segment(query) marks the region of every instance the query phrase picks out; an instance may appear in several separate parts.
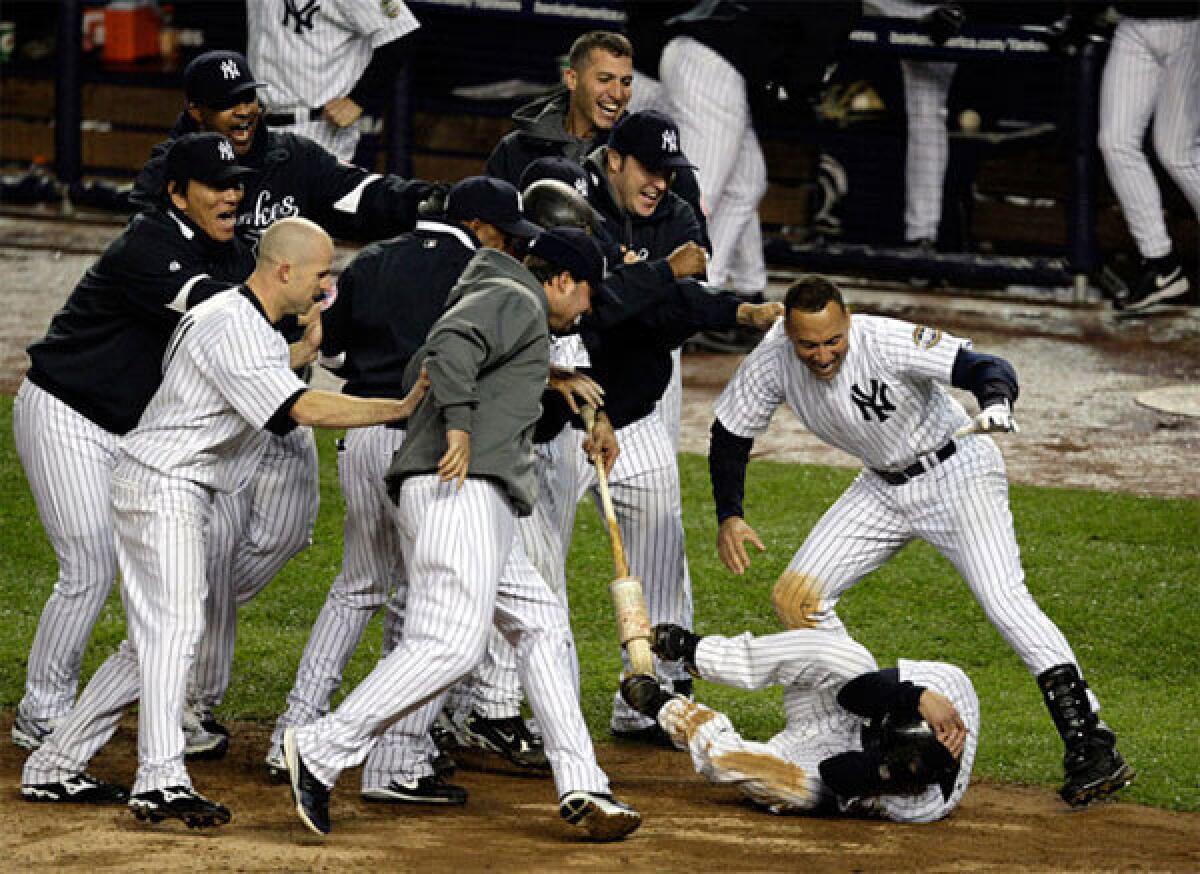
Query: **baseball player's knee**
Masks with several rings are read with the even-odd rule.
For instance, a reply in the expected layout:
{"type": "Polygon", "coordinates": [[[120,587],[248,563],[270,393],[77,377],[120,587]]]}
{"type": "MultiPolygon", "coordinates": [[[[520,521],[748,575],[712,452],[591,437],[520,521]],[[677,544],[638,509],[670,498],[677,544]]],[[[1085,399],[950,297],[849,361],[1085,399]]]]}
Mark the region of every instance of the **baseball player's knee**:
{"type": "Polygon", "coordinates": [[[1107,125],[1102,122],[1098,133],[1097,142],[1098,146],[1107,164],[1119,164],[1130,157],[1142,159],[1141,137],[1133,131],[1114,125],[1107,125]]]}
{"type": "Polygon", "coordinates": [[[1193,143],[1191,137],[1177,135],[1171,131],[1163,131],[1156,126],[1154,136],[1154,144],[1155,152],[1164,168],[1174,179],[1182,173],[1195,172],[1200,161],[1200,152],[1193,143]]]}
{"type": "Polygon", "coordinates": [[[776,583],[772,591],[772,603],[778,617],[787,629],[812,628],[819,626],[830,611],[824,607],[824,595],[826,588],[823,582],[815,577],[801,572],[788,570],[784,572],[776,583]]]}

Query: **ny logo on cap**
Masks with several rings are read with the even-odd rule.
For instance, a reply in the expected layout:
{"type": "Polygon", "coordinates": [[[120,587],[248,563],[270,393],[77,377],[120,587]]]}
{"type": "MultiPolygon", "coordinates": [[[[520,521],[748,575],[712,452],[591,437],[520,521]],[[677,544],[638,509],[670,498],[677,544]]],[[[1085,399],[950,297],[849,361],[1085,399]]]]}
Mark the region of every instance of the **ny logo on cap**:
{"type": "Polygon", "coordinates": [[[224,161],[231,163],[235,161],[235,154],[232,145],[227,141],[222,140],[218,145],[220,158],[224,161]]]}
{"type": "Polygon", "coordinates": [[[668,129],[662,131],[662,150],[667,153],[675,153],[679,152],[678,137],[677,131],[668,129]]]}
{"type": "Polygon", "coordinates": [[[230,58],[221,62],[220,67],[223,78],[237,80],[240,76],[240,71],[236,62],[230,58]]]}

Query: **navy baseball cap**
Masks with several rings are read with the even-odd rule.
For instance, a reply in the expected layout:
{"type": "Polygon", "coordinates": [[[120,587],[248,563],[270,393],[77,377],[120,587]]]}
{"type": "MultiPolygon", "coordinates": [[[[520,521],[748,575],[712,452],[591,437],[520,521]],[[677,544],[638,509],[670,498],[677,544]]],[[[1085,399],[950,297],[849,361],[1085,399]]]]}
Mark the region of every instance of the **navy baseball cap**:
{"type": "Polygon", "coordinates": [[[166,155],[166,179],[178,183],[195,180],[215,188],[228,188],[257,171],[239,164],[231,142],[225,135],[213,132],[195,132],[183,135],[171,143],[166,155]]]}
{"type": "Polygon", "coordinates": [[[252,98],[256,88],[265,84],[256,81],[244,56],[236,51],[217,50],[206,52],[198,56],[186,66],[183,75],[185,93],[188,101],[218,109],[229,107],[252,98]]]}
{"type": "Polygon", "coordinates": [[[520,194],[512,184],[502,179],[485,176],[473,176],[462,180],[453,186],[448,193],[446,205],[446,216],[460,221],[475,219],[491,224],[513,237],[530,238],[537,236],[541,229],[522,217],[523,204],[520,194]]]}
{"type": "Polygon", "coordinates": [[[590,193],[590,184],[586,173],[581,165],[563,156],[545,156],[532,161],[525,169],[520,177],[519,190],[525,192],[533,183],[546,179],[558,180],[571,186],[583,197],[588,197],[590,193]]]}
{"type": "Polygon", "coordinates": [[[587,281],[594,290],[598,290],[607,273],[607,263],[602,250],[593,237],[585,231],[577,228],[559,227],[543,231],[529,244],[528,253],[569,272],[576,280],[587,281]]]}
{"type": "Polygon", "coordinates": [[[607,147],[621,155],[632,155],[651,172],[657,172],[685,167],[694,167],[681,152],[679,129],[670,117],[656,110],[646,110],[625,115],[613,126],[607,147]]]}

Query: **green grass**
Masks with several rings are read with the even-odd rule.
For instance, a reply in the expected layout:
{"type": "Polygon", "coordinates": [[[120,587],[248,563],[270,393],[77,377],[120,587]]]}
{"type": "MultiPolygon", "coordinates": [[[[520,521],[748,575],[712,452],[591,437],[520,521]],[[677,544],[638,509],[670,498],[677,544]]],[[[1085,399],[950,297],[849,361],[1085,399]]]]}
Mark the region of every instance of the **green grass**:
{"type": "MultiPolygon", "coordinates": [[[[1159,499],[1072,490],[1013,487],[1012,501],[1031,591],[1067,636],[1104,706],[1104,716],[1121,734],[1121,749],[1140,774],[1125,798],[1168,808],[1200,811],[1200,730],[1194,703],[1200,699],[1200,635],[1195,624],[1195,587],[1200,580],[1200,501],[1159,499]]],[[[886,666],[900,657],[945,659],[965,667],[976,685],[984,713],[976,773],[995,779],[1050,786],[1060,780],[1060,745],[1031,677],[986,620],[956,572],[928,546],[915,543],[845,596],[838,610],[853,634],[886,666]]],[[[779,631],[769,599],[772,584],[817,518],[854,477],[850,470],[756,462],[749,471],[747,514],[769,547],[744,578],[733,577],[719,564],[713,547],[715,532],[705,460],[684,455],[681,468],[698,631],[712,633],[779,631]]],[[[342,501],[337,487],[331,434],[322,434],[322,503],[315,545],[293,561],[277,581],[242,613],[234,685],[221,712],[227,718],[273,719],[282,705],[311,624],[340,563],[342,501]]],[[[26,654],[56,570],[11,442],[11,397],[0,401],[0,615],[0,707],[12,709],[21,696],[26,654]]],[[[596,512],[582,506],[569,566],[573,620],[581,662],[584,711],[595,736],[603,740],[620,660],[606,586],[612,574],[610,553],[596,512]]],[[[766,738],[783,724],[778,690],[751,695],[700,682],[700,698],[730,713],[748,737],[766,738]]],[[[112,596],[85,659],[87,675],[125,634],[120,603],[112,596]]],[[[378,655],[378,619],[347,672],[350,684],[359,681],[378,655]]]]}

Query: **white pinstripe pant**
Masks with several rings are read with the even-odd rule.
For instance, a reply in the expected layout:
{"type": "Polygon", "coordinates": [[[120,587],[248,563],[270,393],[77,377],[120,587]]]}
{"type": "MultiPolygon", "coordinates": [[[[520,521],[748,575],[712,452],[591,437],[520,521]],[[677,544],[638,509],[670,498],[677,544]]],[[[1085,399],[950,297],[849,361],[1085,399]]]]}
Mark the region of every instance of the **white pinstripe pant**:
{"type": "Polygon", "coordinates": [[[1123,19],[1117,27],[1101,84],[1099,144],[1111,183],[1141,255],[1147,259],[1168,255],[1172,247],[1164,219],[1161,194],[1143,149],[1143,138],[1153,116],[1153,143],[1160,162],[1184,194],[1196,215],[1200,218],[1200,20],[1123,19]]]}
{"type": "Polygon", "coordinates": [[[682,150],[696,167],[698,181],[709,220],[708,229],[714,252],[708,268],[708,280],[716,286],[730,286],[745,294],[764,291],[767,281],[758,206],[767,188],[766,161],[753,127],[744,77],[714,50],[688,37],[676,37],[665,46],[660,63],[660,77],[671,104],[670,114],[679,126],[682,150]]]}
{"type": "Polygon", "coordinates": [[[357,647],[369,621],[395,589],[402,610],[405,580],[394,506],[387,493],[384,479],[394,453],[403,443],[405,431],[381,426],[348,430],[337,458],[340,484],[345,503],[343,562],[308,638],[285,709],[277,721],[271,744],[280,744],[285,727],[313,721],[327,714],[330,700],[341,684],[344,668],[357,647]]]}
{"type": "Polygon", "coordinates": [[[192,785],[184,763],[185,738],[181,725],[188,674],[204,624],[205,572],[205,537],[213,500],[211,491],[190,482],[167,477],[126,458],[113,473],[112,495],[123,596],[129,636],[99,668],[69,715],[26,764],[23,778],[29,782],[55,782],[80,771],[115,732],[122,710],[141,696],[138,731],[139,766],[133,792],[192,785]]]}
{"type": "Polygon", "coordinates": [[[319,468],[315,441],[311,428],[297,427],[288,435],[270,440],[249,486],[236,494],[222,494],[217,497],[210,529],[207,573],[210,593],[206,603],[206,631],[197,655],[189,699],[211,709],[222,701],[230,681],[236,638],[237,608],[259,594],[295,555],[310,545],[319,507],[319,468]]]}
{"type": "MultiPolygon", "coordinates": [[[[744,740],[725,715],[717,713],[690,736],[688,747],[696,770],[712,782],[732,784],[758,804],[810,811],[837,803],[817,770],[822,760],[846,751],[861,750],[861,719],[839,706],[835,697],[847,681],[878,668],[868,650],[838,630],[804,629],[759,637],[746,633],[733,638],[706,636],[697,647],[696,662],[699,677],[750,691],[782,684],[788,726],[765,743],[744,740]],[[756,760],[796,766],[792,768],[766,765],[759,769],[756,760]]],[[[948,801],[934,785],[915,795],[883,795],[868,801],[863,810],[898,822],[926,822],[941,818],[960,802],[968,783],[979,733],[979,708],[972,686],[960,669],[945,663],[901,661],[901,678],[942,692],[951,698],[970,731],[959,779],[948,801]]],[[[695,725],[697,714],[713,711],[703,705],[691,703],[666,707],[661,716],[665,726],[684,715],[695,725]]]]}
{"type": "Polygon", "coordinates": [[[117,572],[117,558],[111,507],[110,480],[118,457],[119,437],[105,430],[26,379],[21,385],[12,408],[16,450],[27,477],[46,534],[56,554],[59,569],[53,592],[44,606],[28,658],[25,693],[18,712],[28,719],[58,719],[73,707],[85,648],[117,572]]]}
{"type": "Polygon", "coordinates": [[[343,702],[335,712],[297,730],[299,749],[313,774],[332,787],[341,771],[362,762],[390,723],[422,705],[432,719],[432,700],[475,666],[484,652],[489,624],[494,623],[516,647],[521,680],[542,730],[559,794],[575,789],[607,792],[607,779],[598,766],[579,706],[577,662],[564,607],[529,563],[515,531],[515,517],[506,496],[491,482],[470,479],[459,489],[427,475],[406,479],[399,496],[400,539],[410,580],[402,641],[343,702]]]}
{"type": "MultiPolygon", "coordinates": [[[[902,59],[900,63],[904,85],[907,118],[905,234],[905,240],[937,239],[942,209],[944,181],[949,155],[946,102],[956,67],[956,63],[902,59]]],[[[866,13],[896,18],[916,19],[928,14],[932,7],[912,0],[868,0],[864,4],[866,13]]]]}
{"type": "Polygon", "coordinates": [[[361,135],[358,123],[342,128],[324,119],[319,119],[291,125],[279,129],[309,138],[321,145],[343,162],[352,163],[361,135]]]}
{"type": "Polygon", "coordinates": [[[970,437],[958,440],[958,451],[943,463],[901,486],[891,486],[869,471],[863,471],[816,524],[787,567],[811,582],[816,611],[809,615],[816,628],[845,629],[834,610],[843,593],[915,539],[923,539],[945,556],[963,577],[991,623],[1035,676],[1052,666],[1076,662],[1071,647],[1057,626],[1046,616],[1027,589],[1008,500],[1008,485],[1002,455],[990,437],[970,437]]]}

